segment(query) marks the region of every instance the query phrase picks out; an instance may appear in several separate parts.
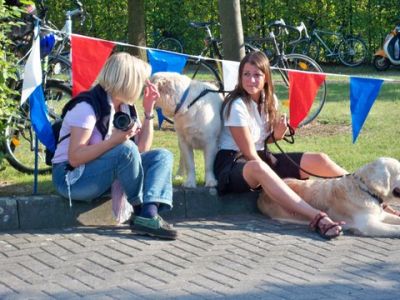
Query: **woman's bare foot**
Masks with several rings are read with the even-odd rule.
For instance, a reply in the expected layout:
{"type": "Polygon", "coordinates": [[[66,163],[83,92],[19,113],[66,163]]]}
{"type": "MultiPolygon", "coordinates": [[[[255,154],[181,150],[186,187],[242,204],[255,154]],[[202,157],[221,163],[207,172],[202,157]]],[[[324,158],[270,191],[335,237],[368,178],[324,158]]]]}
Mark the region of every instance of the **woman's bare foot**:
{"type": "Polygon", "coordinates": [[[400,217],[400,211],[397,210],[388,205],[389,204],[384,203],[383,202],[382,207],[384,210],[385,211],[389,213],[400,217]]]}

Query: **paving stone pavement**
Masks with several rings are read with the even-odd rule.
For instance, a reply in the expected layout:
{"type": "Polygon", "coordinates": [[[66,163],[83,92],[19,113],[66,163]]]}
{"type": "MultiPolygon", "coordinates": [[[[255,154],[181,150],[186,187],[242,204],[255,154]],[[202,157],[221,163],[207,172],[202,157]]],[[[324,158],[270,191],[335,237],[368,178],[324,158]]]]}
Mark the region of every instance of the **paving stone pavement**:
{"type": "Polygon", "coordinates": [[[308,230],[306,226],[283,224],[267,219],[257,214],[248,214],[202,219],[188,219],[174,221],[180,235],[177,241],[162,241],[132,234],[127,226],[115,227],[86,227],[8,232],[0,234],[0,299],[294,299],[298,300],[307,299],[399,299],[400,279],[400,239],[358,237],[347,234],[335,240],[326,241],[308,230]]]}

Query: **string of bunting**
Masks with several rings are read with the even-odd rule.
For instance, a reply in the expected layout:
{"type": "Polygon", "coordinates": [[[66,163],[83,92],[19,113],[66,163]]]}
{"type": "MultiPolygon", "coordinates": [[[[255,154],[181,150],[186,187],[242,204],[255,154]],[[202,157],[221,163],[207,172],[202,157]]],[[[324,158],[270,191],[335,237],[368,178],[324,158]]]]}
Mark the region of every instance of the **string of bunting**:
{"type": "MultiPolygon", "coordinates": [[[[71,35],[73,85],[73,96],[81,91],[90,88],[102,66],[116,45],[141,49],[146,50],[149,62],[152,67],[152,74],[162,71],[182,73],[184,67],[188,58],[214,60],[222,63],[223,80],[225,90],[231,90],[236,86],[239,62],[235,61],[223,60],[157,49],[120,42],[107,40],[76,34],[71,35]]],[[[363,125],[380,91],[382,85],[384,81],[396,82],[396,80],[387,78],[378,78],[319,72],[312,72],[300,70],[284,69],[276,67],[270,67],[273,69],[279,69],[288,72],[290,82],[289,91],[289,101],[290,105],[289,109],[291,126],[296,128],[301,121],[306,117],[311,107],[319,88],[327,76],[344,77],[349,78],[350,84],[350,108],[352,123],[353,144],[355,143],[363,125]]],[[[163,115],[159,113],[161,119],[163,115]]]]}

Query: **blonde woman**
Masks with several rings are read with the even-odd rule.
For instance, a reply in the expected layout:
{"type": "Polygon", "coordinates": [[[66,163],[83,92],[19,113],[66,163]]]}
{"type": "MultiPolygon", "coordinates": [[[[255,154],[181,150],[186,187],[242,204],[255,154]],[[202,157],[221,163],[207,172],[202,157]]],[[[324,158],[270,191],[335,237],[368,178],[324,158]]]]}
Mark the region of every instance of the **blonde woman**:
{"type": "Polygon", "coordinates": [[[159,216],[158,211],[172,208],[172,172],[173,158],[171,153],[164,149],[150,150],[153,137],[153,110],[156,99],[159,95],[157,88],[147,80],[150,74],[150,65],[126,53],[116,53],[108,59],[98,77],[94,86],[89,90],[80,94],[67,104],[63,112],[64,116],[59,140],[53,160],[53,182],[56,189],[62,196],[78,201],[90,201],[100,196],[109,190],[115,182],[119,183],[129,202],[134,208],[134,216],[131,221],[132,230],[139,233],[167,239],[176,239],[177,232],[159,216]],[[144,88],[143,103],[144,119],[141,123],[133,104],[140,96],[144,88]],[[126,124],[126,129],[120,126],[126,124]],[[122,114],[123,118],[117,117],[122,114]]]}

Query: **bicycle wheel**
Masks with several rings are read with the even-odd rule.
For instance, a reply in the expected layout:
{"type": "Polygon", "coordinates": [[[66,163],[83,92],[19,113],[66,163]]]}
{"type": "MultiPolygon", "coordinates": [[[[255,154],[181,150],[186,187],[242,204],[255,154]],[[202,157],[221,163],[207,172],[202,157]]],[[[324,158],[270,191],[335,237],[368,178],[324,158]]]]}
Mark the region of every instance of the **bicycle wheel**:
{"type": "Polygon", "coordinates": [[[66,103],[70,100],[72,96],[72,92],[71,88],[64,83],[56,80],[47,80],[44,90],[45,99],[49,115],[51,119],[56,119],[61,117],[62,110],[66,103]]]}
{"type": "MultiPolygon", "coordinates": [[[[287,71],[281,69],[289,69],[313,72],[323,72],[322,68],[315,61],[308,57],[300,54],[289,54],[281,57],[279,64],[279,68],[273,70],[273,78],[275,86],[275,91],[281,102],[281,110],[284,112],[289,113],[289,84],[287,71]]],[[[310,123],[316,118],[322,109],[326,99],[327,88],[326,85],[326,81],[324,81],[319,90],[313,102],[311,109],[306,117],[299,125],[300,127],[310,123]]]]}
{"type": "MultiPolygon", "coordinates": [[[[184,68],[182,73],[187,76],[193,79],[200,81],[208,82],[214,85],[218,90],[223,90],[223,84],[218,72],[210,65],[204,61],[199,59],[192,58],[188,58],[187,62],[184,68]]],[[[222,69],[220,62],[216,62],[218,69],[222,69]]]]}
{"type": "Polygon", "coordinates": [[[300,54],[305,55],[311,58],[316,61],[318,61],[320,56],[320,52],[319,45],[313,41],[308,39],[303,39],[298,42],[294,44],[291,53],[294,54],[300,54]]]}
{"type": "Polygon", "coordinates": [[[247,54],[254,51],[261,51],[261,49],[252,44],[248,43],[245,43],[245,54],[247,54]]]}
{"type": "MultiPolygon", "coordinates": [[[[7,159],[11,166],[21,172],[31,174],[34,172],[35,142],[36,135],[32,127],[29,112],[29,105],[27,101],[16,113],[9,118],[4,134],[4,147],[7,159]]],[[[52,81],[48,81],[45,87],[44,92],[46,98],[46,102],[48,106],[49,114],[50,119],[54,119],[60,116],[63,105],[71,98],[72,92],[70,88],[57,82],[52,81]]],[[[38,147],[38,173],[42,174],[50,172],[52,168],[45,164],[45,146],[39,142],[38,147]]]]}
{"type": "Polygon", "coordinates": [[[163,38],[156,44],[156,48],[163,50],[166,50],[174,52],[183,53],[183,48],[182,44],[178,39],[171,37],[165,37],[167,38],[163,38]]]}
{"type": "Polygon", "coordinates": [[[277,61],[277,58],[275,45],[273,39],[269,38],[255,38],[257,39],[252,39],[247,42],[249,44],[263,52],[268,58],[270,62],[270,65],[275,65],[277,61]]]}
{"type": "Polygon", "coordinates": [[[390,66],[391,62],[390,61],[387,57],[379,56],[381,55],[375,55],[373,59],[373,64],[376,70],[379,71],[383,71],[387,70],[390,66]]]}
{"type": "Polygon", "coordinates": [[[71,80],[72,69],[71,64],[68,58],[69,52],[66,56],[62,55],[53,56],[49,55],[48,60],[46,72],[46,78],[52,80],[58,80],[70,84],[68,85],[72,85],[71,80]]]}
{"type": "Polygon", "coordinates": [[[361,65],[365,60],[367,55],[367,51],[366,44],[360,39],[355,37],[347,38],[340,43],[338,47],[338,53],[339,59],[341,63],[347,66],[353,67],[361,65]]]}

